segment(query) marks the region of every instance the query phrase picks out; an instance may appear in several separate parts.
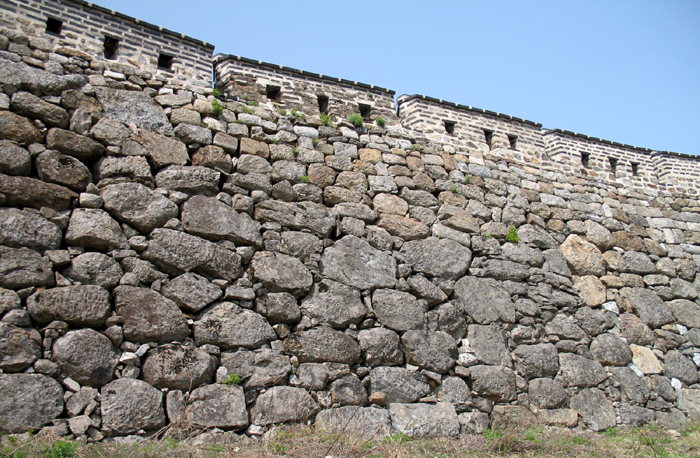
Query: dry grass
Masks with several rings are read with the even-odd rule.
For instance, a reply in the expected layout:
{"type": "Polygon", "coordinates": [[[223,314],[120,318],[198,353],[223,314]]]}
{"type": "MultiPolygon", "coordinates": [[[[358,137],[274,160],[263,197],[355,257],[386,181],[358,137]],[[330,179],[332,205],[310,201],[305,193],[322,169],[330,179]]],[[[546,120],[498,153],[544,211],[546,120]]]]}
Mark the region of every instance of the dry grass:
{"type": "Polygon", "coordinates": [[[411,439],[402,434],[358,445],[349,438],[318,434],[308,427],[293,425],[278,427],[262,441],[244,440],[232,445],[211,445],[195,446],[169,438],[128,445],[110,443],[88,444],[75,444],[55,439],[34,439],[24,442],[5,437],[0,448],[0,457],[25,458],[208,458],[274,458],[278,457],[323,458],[330,456],[334,458],[419,458],[477,457],[572,458],[608,457],[693,458],[700,457],[700,428],[691,429],[680,434],[675,434],[650,427],[632,430],[617,430],[599,434],[585,431],[567,430],[554,431],[541,428],[505,431],[490,430],[481,435],[466,435],[458,440],[446,439],[411,439]]]}

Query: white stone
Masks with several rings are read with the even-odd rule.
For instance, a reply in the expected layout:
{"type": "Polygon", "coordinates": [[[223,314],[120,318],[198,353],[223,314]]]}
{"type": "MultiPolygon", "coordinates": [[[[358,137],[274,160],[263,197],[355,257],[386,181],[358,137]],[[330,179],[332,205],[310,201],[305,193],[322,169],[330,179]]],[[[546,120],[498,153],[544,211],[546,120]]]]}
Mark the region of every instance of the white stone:
{"type": "Polygon", "coordinates": [[[124,74],[123,73],[107,70],[103,71],[103,76],[111,78],[117,80],[125,80],[126,78],[124,74]]]}
{"type": "Polygon", "coordinates": [[[632,369],[636,374],[638,376],[641,378],[643,378],[645,374],[638,368],[632,363],[628,363],[627,367],[632,369]]]}
{"type": "Polygon", "coordinates": [[[608,311],[612,312],[616,314],[619,314],[619,308],[616,303],[615,301],[610,301],[602,304],[603,308],[608,311]]]}
{"type": "Polygon", "coordinates": [[[124,352],[120,357],[119,362],[127,365],[134,366],[140,363],[140,359],[135,353],[131,352],[124,352]]]}

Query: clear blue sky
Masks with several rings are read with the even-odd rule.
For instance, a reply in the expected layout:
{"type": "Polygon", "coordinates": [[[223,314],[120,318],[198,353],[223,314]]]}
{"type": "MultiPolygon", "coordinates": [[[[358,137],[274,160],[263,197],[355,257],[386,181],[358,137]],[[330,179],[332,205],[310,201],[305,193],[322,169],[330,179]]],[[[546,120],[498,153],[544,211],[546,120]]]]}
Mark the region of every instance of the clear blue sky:
{"type": "Polygon", "coordinates": [[[116,0],[98,0],[94,3],[217,45],[215,52],[242,56],[393,89],[398,94],[421,94],[541,122],[545,128],[560,128],[633,145],[700,155],[700,0],[593,0],[521,1],[515,0],[449,1],[376,0],[332,1],[116,0]]]}

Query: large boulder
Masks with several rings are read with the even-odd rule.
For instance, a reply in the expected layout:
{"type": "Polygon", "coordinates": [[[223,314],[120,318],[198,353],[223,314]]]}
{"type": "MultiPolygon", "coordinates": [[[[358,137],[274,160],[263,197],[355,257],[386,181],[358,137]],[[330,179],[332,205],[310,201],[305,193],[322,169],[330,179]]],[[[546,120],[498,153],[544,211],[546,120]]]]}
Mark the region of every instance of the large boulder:
{"type": "Polygon", "coordinates": [[[664,360],[664,374],[669,378],[676,378],[678,379],[687,385],[692,385],[700,381],[700,377],[698,373],[698,367],[691,360],[686,357],[679,351],[674,350],[666,353],[664,360]]]}
{"type": "Polygon", "coordinates": [[[30,120],[24,117],[8,111],[0,111],[0,138],[5,139],[24,145],[42,142],[42,134],[34,125],[30,120]]]}
{"type": "Polygon", "coordinates": [[[389,414],[391,419],[392,429],[393,433],[402,433],[412,437],[434,437],[447,436],[455,438],[459,436],[460,430],[460,425],[458,417],[452,404],[448,402],[440,402],[436,404],[403,404],[395,403],[389,405],[389,414]]]}
{"type": "Polygon", "coordinates": [[[455,361],[458,357],[458,353],[454,338],[448,334],[440,331],[430,332],[411,330],[404,333],[401,338],[402,345],[406,356],[406,361],[421,368],[436,372],[443,374],[449,371],[455,365],[455,361]]]}
{"type": "Polygon", "coordinates": [[[71,245],[84,247],[92,250],[101,251],[107,251],[115,249],[125,249],[130,248],[127,240],[118,223],[110,217],[108,213],[100,209],[86,208],[76,208],[72,213],[65,238],[67,243],[71,245]]]}
{"type": "Polygon", "coordinates": [[[632,353],[627,343],[617,336],[609,333],[605,333],[598,336],[591,342],[590,349],[592,355],[597,361],[606,366],[624,366],[632,361],[632,353]]]}
{"type": "Polygon", "coordinates": [[[18,89],[30,92],[35,94],[59,96],[64,91],[81,87],[87,83],[88,79],[86,75],[71,74],[67,75],[57,75],[29,65],[23,62],[15,62],[3,58],[0,62],[0,82],[4,85],[10,85],[18,89]]]}
{"type": "Polygon", "coordinates": [[[391,431],[391,426],[389,414],[388,410],[371,407],[364,407],[347,406],[343,407],[324,410],[318,413],[315,420],[315,429],[327,434],[338,435],[344,434],[351,441],[359,445],[364,444],[372,440],[390,435],[391,431]]]}
{"type": "Polygon", "coordinates": [[[564,404],[569,395],[566,392],[559,382],[550,378],[538,378],[529,381],[528,388],[528,392],[531,402],[537,407],[543,409],[552,409],[557,408],[564,404]]]}
{"type": "Polygon", "coordinates": [[[49,130],[46,139],[46,143],[48,148],[73,157],[86,164],[93,163],[103,156],[106,150],[104,146],[98,142],[92,139],[74,132],[57,128],[53,128],[49,130]]]}
{"type": "Polygon", "coordinates": [[[579,394],[572,397],[569,402],[571,408],[577,411],[585,425],[590,429],[596,431],[601,431],[616,426],[616,418],[615,411],[612,405],[601,391],[595,388],[590,388],[582,390],[579,394]]]}
{"type": "Polygon", "coordinates": [[[141,288],[130,286],[120,286],[114,289],[114,299],[116,311],[124,320],[123,331],[127,340],[143,343],[152,342],[158,342],[163,343],[175,341],[181,341],[190,334],[190,330],[184,317],[175,303],[149,288],[141,288]]]}
{"type": "Polygon", "coordinates": [[[32,163],[31,156],[27,150],[8,140],[0,140],[0,173],[4,173],[11,175],[27,176],[31,173],[32,163]]]}
{"type": "Polygon", "coordinates": [[[292,294],[285,292],[280,293],[269,293],[256,298],[256,311],[266,317],[270,324],[293,324],[298,322],[301,317],[301,312],[296,299],[292,294]]]}
{"type": "Polygon", "coordinates": [[[511,358],[506,342],[505,334],[501,328],[497,324],[485,325],[475,325],[469,325],[467,337],[469,341],[469,345],[473,351],[479,363],[489,365],[498,365],[508,367],[512,367],[511,358]]]}
{"type": "Polygon", "coordinates": [[[11,289],[20,289],[28,287],[54,286],[55,280],[51,262],[47,257],[43,257],[33,250],[26,248],[20,248],[16,249],[2,246],[0,246],[0,286],[11,289]]]}
{"type": "Polygon", "coordinates": [[[349,374],[331,382],[328,388],[333,403],[341,406],[348,405],[366,405],[368,401],[367,393],[361,380],[354,374],[349,374]]]}
{"type": "Polygon", "coordinates": [[[423,223],[417,220],[403,216],[397,215],[386,214],[381,216],[377,224],[380,227],[386,230],[392,235],[407,241],[419,239],[423,239],[430,234],[430,228],[423,223]]]}
{"type": "Polygon", "coordinates": [[[76,192],[84,192],[88,184],[92,183],[92,175],[89,169],[82,162],[75,158],[58,152],[53,150],[46,150],[37,157],[35,163],[38,177],[43,181],[67,187],[76,192]]]}
{"type": "Polygon", "coordinates": [[[307,331],[296,332],[284,340],[285,350],[288,353],[298,357],[299,362],[334,362],[352,365],[361,360],[361,352],[359,344],[351,337],[341,332],[325,326],[321,326],[307,331]]]}
{"type": "Polygon", "coordinates": [[[153,191],[141,184],[132,182],[109,185],[100,192],[104,202],[104,208],[115,218],[132,226],[141,232],[147,234],[157,227],[161,227],[169,220],[178,216],[178,208],[176,204],[161,194],[153,191]]]}
{"type": "Polygon", "coordinates": [[[258,249],[262,247],[263,241],[260,231],[260,224],[254,220],[246,213],[239,213],[230,206],[223,203],[216,199],[203,196],[193,196],[182,205],[181,221],[185,230],[190,233],[212,241],[223,240],[229,240],[237,244],[254,246],[258,249]]]}
{"type": "Polygon", "coordinates": [[[136,433],[140,430],[150,431],[157,430],[163,427],[166,420],[163,403],[163,395],[161,391],[144,381],[131,378],[121,378],[102,387],[100,391],[101,399],[102,430],[109,435],[124,435],[136,433]]]}
{"type": "Polygon", "coordinates": [[[241,387],[232,385],[213,384],[197,388],[190,394],[186,411],[187,419],[192,425],[204,428],[214,428],[240,430],[248,426],[248,415],[246,408],[245,396],[241,387]]]}
{"type": "Polygon", "coordinates": [[[168,344],[149,350],[142,366],[143,379],[150,384],[160,389],[165,388],[172,390],[190,391],[203,384],[210,383],[216,369],[216,359],[200,348],[178,345],[168,344]]]}
{"type": "Polygon", "coordinates": [[[286,384],[289,375],[292,371],[289,357],[280,353],[266,349],[258,351],[241,350],[234,352],[225,352],[221,354],[221,365],[227,369],[229,373],[238,375],[241,379],[241,384],[247,388],[254,388],[270,386],[281,384],[286,384]]]}
{"type": "Polygon", "coordinates": [[[653,329],[658,328],[666,324],[673,323],[675,320],[672,313],[657,294],[648,289],[636,287],[638,288],[624,288],[620,291],[621,305],[630,312],[634,312],[643,322],[653,329]]]}
{"type": "Polygon", "coordinates": [[[470,250],[461,244],[449,239],[439,239],[432,236],[423,240],[415,240],[404,243],[400,251],[412,267],[414,271],[423,273],[430,277],[437,277],[449,280],[455,280],[463,276],[467,271],[471,262],[472,254],[470,250]]]}
{"type": "Polygon", "coordinates": [[[82,385],[97,387],[104,385],[112,380],[118,360],[118,356],[112,343],[106,336],[88,328],[68,332],[63,336],[56,340],[53,346],[53,359],[59,366],[63,375],[71,378],[82,385]]]}
{"type": "Polygon", "coordinates": [[[322,237],[329,237],[336,224],[336,220],[335,216],[331,214],[327,208],[322,205],[311,202],[288,203],[275,200],[266,200],[256,205],[255,214],[255,220],[262,223],[269,222],[275,222],[280,224],[285,227],[296,230],[307,229],[312,233],[322,237]]]}
{"type": "Polygon", "coordinates": [[[472,390],[481,396],[489,398],[496,402],[509,402],[515,400],[517,395],[516,384],[516,374],[512,369],[500,366],[490,366],[478,365],[471,367],[472,390]]]}
{"type": "Polygon", "coordinates": [[[700,328],[700,306],[694,302],[686,299],[677,299],[666,303],[666,306],[670,309],[673,315],[679,323],[689,328],[700,328]]]}
{"type": "Polygon", "coordinates": [[[321,260],[320,266],[322,274],[334,280],[362,290],[380,288],[392,288],[396,283],[396,262],[393,257],[374,248],[362,239],[352,235],[347,235],[324,250],[321,260]]]}
{"type": "Polygon", "coordinates": [[[427,302],[423,300],[418,300],[410,293],[388,289],[376,289],[372,296],[372,306],[378,321],[386,327],[396,331],[401,332],[413,329],[424,329],[426,325],[427,302]]]}
{"type": "Polygon", "coordinates": [[[263,316],[250,310],[244,309],[232,302],[220,302],[203,311],[193,325],[195,342],[199,345],[211,344],[227,349],[242,347],[254,349],[277,338],[276,333],[263,316]]]}
{"type": "Polygon", "coordinates": [[[279,253],[265,251],[256,253],[251,263],[254,276],[269,292],[288,292],[295,296],[299,297],[305,295],[313,284],[313,277],[305,265],[297,258],[279,253]]]}
{"type": "Polygon", "coordinates": [[[148,157],[155,171],[170,165],[186,165],[189,159],[186,145],[176,138],[163,135],[149,130],[139,129],[139,135],[133,139],[146,149],[148,157]]]}
{"type": "Polygon", "coordinates": [[[430,393],[431,389],[426,376],[418,372],[399,367],[386,367],[382,366],[374,369],[370,372],[370,393],[385,393],[387,403],[409,403],[414,402],[430,393]]]}
{"type": "Polygon", "coordinates": [[[559,362],[561,369],[560,377],[565,386],[592,387],[597,385],[606,379],[607,375],[601,364],[598,362],[573,353],[559,353],[559,362]]]}
{"type": "Polygon", "coordinates": [[[301,309],[304,315],[317,320],[322,323],[327,323],[336,328],[345,329],[351,324],[359,324],[366,314],[366,309],[359,290],[331,280],[324,279],[320,282],[313,284],[307,296],[302,300],[301,309]]]}
{"type": "Polygon", "coordinates": [[[395,331],[380,327],[361,330],[358,335],[359,342],[363,353],[365,364],[370,367],[383,366],[395,366],[403,364],[403,353],[399,335],[395,331]]]}
{"type": "Polygon", "coordinates": [[[0,191],[5,197],[5,206],[24,207],[38,208],[47,207],[60,211],[70,209],[72,200],[79,196],[74,191],[62,186],[27,177],[17,177],[0,174],[0,191]]]}
{"type": "Polygon", "coordinates": [[[173,135],[173,129],[165,114],[162,107],[155,102],[152,97],[144,92],[122,90],[105,87],[96,87],[95,90],[97,98],[101,105],[104,111],[104,115],[109,118],[127,125],[133,123],[137,127],[150,131],[154,131],[166,135],[173,135]]]}
{"type": "Polygon", "coordinates": [[[111,289],[118,285],[123,275],[123,271],[120,265],[113,258],[101,253],[91,252],[86,252],[72,259],[70,265],[63,270],[63,275],[85,285],[96,285],[107,289],[111,289]]]}
{"type": "Polygon", "coordinates": [[[514,350],[513,355],[517,372],[527,380],[536,378],[547,377],[555,377],[559,370],[558,353],[556,347],[549,343],[544,343],[535,345],[523,345],[519,346],[514,350]]]}
{"type": "Polygon", "coordinates": [[[25,370],[42,356],[41,345],[41,336],[36,330],[21,328],[4,322],[0,322],[0,369],[7,372],[19,372],[25,370]]]}
{"type": "Polygon", "coordinates": [[[165,168],[158,172],[155,178],[157,187],[166,189],[170,191],[176,191],[185,193],[189,195],[195,195],[200,194],[206,196],[213,196],[217,194],[219,190],[220,173],[210,168],[197,166],[183,166],[173,165],[165,168]]]}
{"type": "Polygon", "coordinates": [[[18,248],[24,247],[33,249],[42,252],[46,250],[54,250],[60,247],[62,236],[62,231],[56,225],[45,218],[31,211],[25,211],[14,208],[0,208],[0,240],[3,245],[18,248]]]}
{"type": "Polygon", "coordinates": [[[0,416],[3,420],[2,430],[11,433],[20,433],[32,430],[38,430],[58,417],[63,411],[63,391],[59,383],[51,377],[37,374],[0,374],[0,416]]]}
{"type": "Polygon", "coordinates": [[[220,287],[210,282],[205,278],[199,275],[189,272],[187,272],[175,278],[161,288],[161,294],[175,302],[180,307],[186,310],[196,313],[222,296],[222,292],[220,287]]]}
{"type": "Polygon", "coordinates": [[[47,127],[54,127],[67,128],[70,118],[68,112],[64,109],[39,97],[27,92],[20,91],[13,94],[11,98],[11,107],[12,111],[20,115],[41,120],[47,127]]]}
{"type": "Polygon", "coordinates": [[[64,321],[75,327],[87,327],[100,328],[111,313],[111,309],[109,292],[100,286],[90,285],[78,285],[74,286],[62,287],[38,291],[27,299],[27,309],[33,320],[40,324],[45,325],[55,320],[64,321]]]}
{"type": "Polygon", "coordinates": [[[508,292],[504,290],[496,280],[469,276],[463,276],[454,286],[455,303],[463,312],[471,317],[478,324],[488,324],[497,321],[503,321],[510,323],[515,323],[515,307],[508,292]]]}
{"type": "Polygon", "coordinates": [[[605,274],[605,266],[602,254],[598,247],[584,238],[580,236],[572,234],[563,242],[560,248],[572,272],[576,275],[584,276],[586,275],[601,276],[605,274]]]}
{"type": "Polygon", "coordinates": [[[319,406],[305,390],[286,386],[277,386],[268,390],[257,398],[255,404],[250,411],[251,423],[262,426],[285,422],[300,422],[306,420],[320,410],[319,406]]]}

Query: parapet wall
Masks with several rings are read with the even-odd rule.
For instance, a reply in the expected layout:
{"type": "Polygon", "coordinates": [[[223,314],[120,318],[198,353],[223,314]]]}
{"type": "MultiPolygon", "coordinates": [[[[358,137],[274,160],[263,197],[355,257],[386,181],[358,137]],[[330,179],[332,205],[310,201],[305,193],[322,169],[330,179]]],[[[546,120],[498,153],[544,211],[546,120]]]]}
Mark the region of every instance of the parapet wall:
{"type": "MultiPolygon", "coordinates": [[[[13,433],[28,431],[98,441],[108,437],[174,437],[185,440],[233,442],[242,434],[258,438],[281,423],[307,422],[317,429],[364,442],[390,434],[455,436],[521,424],[601,430],[650,424],[677,430],[700,421],[700,203],[689,183],[678,178],[696,163],[690,157],[617,145],[563,131],[543,131],[537,123],[419,96],[399,98],[399,118],[391,117],[392,92],[226,56],[217,61],[217,81],[224,95],[168,79],[159,87],[149,79],[117,76],[91,60],[41,59],[40,26],[0,27],[0,429],[13,433]],[[376,102],[359,127],[345,119],[367,101],[376,102]],[[317,94],[328,95],[331,118],[323,125],[317,94]],[[611,156],[619,158],[615,177],[606,170],[611,156]],[[628,162],[639,163],[636,173],[626,169],[628,162]],[[452,133],[445,131],[444,121],[454,122],[452,133]],[[590,154],[587,165],[581,164],[581,152],[590,154]]],[[[18,14],[13,2],[2,14],[18,14]]]]}

